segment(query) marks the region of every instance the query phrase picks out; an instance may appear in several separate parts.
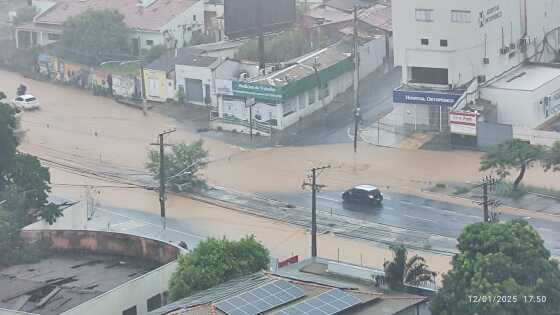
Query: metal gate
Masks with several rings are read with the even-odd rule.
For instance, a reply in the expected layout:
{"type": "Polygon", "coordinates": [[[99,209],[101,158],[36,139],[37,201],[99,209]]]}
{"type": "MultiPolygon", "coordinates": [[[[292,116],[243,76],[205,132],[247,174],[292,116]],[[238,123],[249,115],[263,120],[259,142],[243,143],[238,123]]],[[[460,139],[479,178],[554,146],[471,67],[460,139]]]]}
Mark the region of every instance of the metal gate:
{"type": "Polygon", "coordinates": [[[187,79],[189,78],[185,79],[186,98],[187,102],[203,103],[203,87],[202,80],[192,79],[187,79]]]}

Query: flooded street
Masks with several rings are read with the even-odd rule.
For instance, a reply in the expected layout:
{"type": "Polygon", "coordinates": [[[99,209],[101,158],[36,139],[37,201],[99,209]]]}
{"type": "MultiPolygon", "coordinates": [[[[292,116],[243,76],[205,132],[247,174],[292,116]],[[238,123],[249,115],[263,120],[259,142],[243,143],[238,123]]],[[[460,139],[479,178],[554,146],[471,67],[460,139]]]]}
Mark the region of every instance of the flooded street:
{"type": "MultiPolygon", "coordinates": [[[[205,171],[209,184],[249,193],[274,192],[283,193],[301,192],[301,185],[311,167],[331,164],[331,168],[321,175],[320,182],[335,190],[341,190],[358,183],[373,183],[389,190],[420,194],[420,189],[440,181],[473,182],[480,180],[478,171],[480,152],[449,152],[409,151],[377,147],[360,144],[357,156],[353,154],[351,144],[342,144],[305,147],[281,147],[247,150],[202,136],[212,161],[205,171]]],[[[17,86],[21,83],[27,85],[28,91],[40,99],[43,110],[25,113],[22,123],[28,134],[20,149],[46,159],[63,163],[72,163],[93,169],[105,166],[119,170],[121,174],[146,174],[144,167],[147,153],[160,131],[177,127],[177,132],[166,138],[167,143],[189,142],[199,139],[201,135],[191,131],[180,121],[152,112],[145,116],[140,111],[117,103],[107,98],[94,96],[84,91],[58,85],[25,79],[16,74],[0,71],[0,79],[9,97],[13,96],[17,86]]],[[[218,237],[223,236],[236,238],[253,233],[272,251],[274,257],[287,257],[293,253],[307,257],[309,235],[303,229],[197,202],[183,197],[169,196],[168,216],[189,221],[199,234],[218,237]]],[[[350,262],[380,265],[390,256],[387,250],[367,243],[342,239],[329,235],[321,235],[320,240],[319,255],[335,259],[340,252],[340,258],[350,262]]],[[[156,193],[140,189],[99,188],[98,203],[105,206],[133,209],[155,214],[160,213],[156,193]]],[[[99,180],[76,175],[61,169],[51,168],[54,195],[76,200],[84,199],[85,191],[83,185],[112,185],[99,180]]],[[[527,177],[527,183],[537,183],[560,189],[560,184],[553,175],[531,170],[527,177]]],[[[424,254],[436,270],[443,271],[449,268],[450,257],[424,254]]]]}

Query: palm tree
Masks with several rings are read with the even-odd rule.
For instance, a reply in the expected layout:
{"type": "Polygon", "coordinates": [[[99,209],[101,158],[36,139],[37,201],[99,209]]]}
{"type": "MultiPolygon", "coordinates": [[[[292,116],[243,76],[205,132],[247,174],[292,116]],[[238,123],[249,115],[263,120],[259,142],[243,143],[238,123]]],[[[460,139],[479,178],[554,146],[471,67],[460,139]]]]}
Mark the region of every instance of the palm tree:
{"type": "Polygon", "coordinates": [[[426,263],[425,259],[422,256],[415,255],[408,260],[408,254],[406,248],[402,245],[393,245],[389,247],[393,251],[394,261],[387,261],[384,263],[385,277],[390,289],[399,290],[403,288],[404,284],[416,285],[426,281],[435,281],[436,272],[431,271],[426,263]]]}

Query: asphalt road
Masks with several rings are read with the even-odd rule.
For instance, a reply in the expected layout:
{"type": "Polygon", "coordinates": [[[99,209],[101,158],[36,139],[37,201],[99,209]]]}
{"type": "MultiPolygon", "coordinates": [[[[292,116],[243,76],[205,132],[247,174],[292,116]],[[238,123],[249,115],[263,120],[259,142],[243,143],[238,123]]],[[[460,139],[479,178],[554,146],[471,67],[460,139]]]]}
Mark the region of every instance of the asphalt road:
{"type": "MultiPolygon", "coordinates": [[[[354,104],[347,104],[333,112],[329,113],[328,116],[309,125],[299,130],[296,137],[293,137],[286,145],[300,146],[345,143],[350,143],[352,139],[349,135],[349,131],[354,129],[354,104]]],[[[361,80],[360,85],[360,108],[363,122],[370,124],[376,121],[380,118],[393,110],[392,94],[393,90],[401,84],[401,68],[397,67],[392,69],[387,73],[377,72],[361,80]]]]}
{"type": "MultiPolygon", "coordinates": [[[[385,199],[382,205],[378,207],[343,203],[341,199],[342,191],[323,191],[318,194],[317,201],[317,209],[340,215],[371,222],[409,229],[446,237],[458,238],[465,226],[482,220],[482,210],[474,207],[470,208],[415,196],[396,193],[384,194],[385,199]]],[[[554,256],[560,256],[560,222],[504,214],[500,216],[500,220],[527,219],[539,233],[547,246],[554,256]]],[[[288,195],[269,192],[268,197],[302,207],[311,208],[311,197],[309,192],[305,193],[288,195]]]]}

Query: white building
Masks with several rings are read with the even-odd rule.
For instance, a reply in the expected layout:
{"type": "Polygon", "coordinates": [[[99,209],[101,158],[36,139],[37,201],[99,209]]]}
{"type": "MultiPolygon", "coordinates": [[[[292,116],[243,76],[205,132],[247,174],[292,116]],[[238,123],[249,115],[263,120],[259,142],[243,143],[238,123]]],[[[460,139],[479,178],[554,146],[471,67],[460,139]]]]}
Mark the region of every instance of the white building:
{"type": "Polygon", "coordinates": [[[165,0],[125,0],[115,1],[93,0],[84,1],[58,0],[34,18],[33,23],[21,26],[16,28],[16,44],[18,48],[25,48],[46,45],[58,41],[61,35],[64,22],[69,18],[80,14],[89,9],[99,10],[103,9],[116,10],[123,15],[125,24],[132,30],[130,38],[134,54],[138,54],[141,50],[146,50],[156,45],[166,45],[170,47],[181,47],[190,41],[193,33],[204,31],[204,2],[197,0],[177,0],[173,1],[165,0]]]}
{"type": "MultiPolygon", "coordinates": [[[[448,113],[452,108],[456,109],[475,104],[478,98],[483,97],[498,108],[498,122],[536,128],[546,117],[541,100],[535,99],[516,98],[509,88],[496,88],[503,85],[495,83],[514,71],[521,73],[550,73],[556,70],[518,69],[528,62],[551,62],[560,44],[555,30],[560,24],[560,0],[475,0],[471,1],[453,0],[393,0],[393,19],[395,64],[402,67],[403,85],[394,92],[395,109],[403,114],[403,124],[410,124],[409,114],[413,112],[415,128],[436,129],[447,126],[448,113]],[[535,107],[524,111],[515,110],[521,107],[535,107]],[[530,111],[535,115],[524,115],[530,111]]],[[[519,84],[529,84],[518,89],[531,90],[538,88],[527,80],[518,80],[519,84]]],[[[537,97],[538,92],[531,97],[537,97]]]]}

